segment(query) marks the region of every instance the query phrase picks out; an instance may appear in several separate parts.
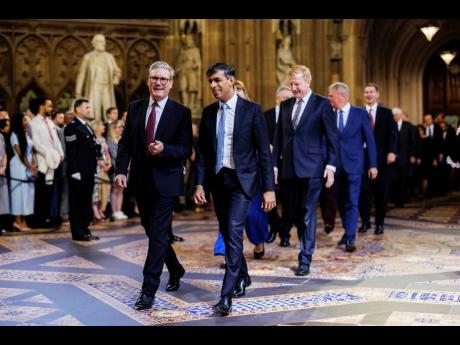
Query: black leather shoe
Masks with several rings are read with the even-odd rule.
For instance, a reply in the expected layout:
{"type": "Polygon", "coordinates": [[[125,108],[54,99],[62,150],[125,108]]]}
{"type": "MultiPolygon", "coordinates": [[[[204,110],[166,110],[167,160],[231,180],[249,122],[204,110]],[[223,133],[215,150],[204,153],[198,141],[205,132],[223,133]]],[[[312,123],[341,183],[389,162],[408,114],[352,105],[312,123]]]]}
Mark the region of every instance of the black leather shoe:
{"type": "Polygon", "coordinates": [[[288,238],[284,238],[286,239],[281,239],[280,245],[278,246],[283,247],[290,247],[290,243],[288,238]]]}
{"type": "Polygon", "coordinates": [[[295,275],[298,276],[304,276],[309,274],[310,272],[310,266],[306,264],[300,264],[295,272],[295,275]]]}
{"type": "Polygon", "coordinates": [[[177,242],[181,242],[185,241],[184,238],[174,235],[173,236],[173,241],[177,242]]]}
{"type": "Polygon", "coordinates": [[[384,231],[383,225],[377,225],[375,230],[375,234],[377,235],[381,235],[385,232],[384,231]]]}
{"type": "Polygon", "coordinates": [[[276,232],[272,231],[270,231],[269,236],[266,242],[269,243],[275,242],[274,241],[276,238],[276,232]]]}
{"type": "Polygon", "coordinates": [[[75,241],[91,241],[90,237],[86,235],[84,235],[80,237],[72,237],[72,240],[75,241]]]}
{"type": "Polygon", "coordinates": [[[250,276],[248,275],[246,279],[241,280],[237,282],[233,296],[233,297],[237,298],[242,297],[246,294],[246,288],[250,286],[252,282],[250,276]]]}
{"type": "Polygon", "coordinates": [[[370,222],[364,222],[360,228],[358,229],[358,233],[365,233],[369,230],[371,226],[370,222]]]}
{"type": "Polygon", "coordinates": [[[149,296],[144,293],[141,293],[136,302],[134,306],[134,309],[139,310],[149,309],[152,307],[154,300],[155,297],[153,296],[149,296]]]}
{"type": "Polygon", "coordinates": [[[263,248],[261,252],[256,252],[255,250],[253,251],[254,259],[259,260],[257,259],[262,259],[262,258],[264,255],[264,245],[263,248]]]}
{"type": "Polygon", "coordinates": [[[345,244],[345,248],[346,252],[353,252],[357,249],[356,248],[354,241],[347,241],[345,244]]]}
{"type": "Polygon", "coordinates": [[[180,279],[184,276],[185,272],[185,271],[182,267],[180,271],[177,275],[170,275],[168,282],[166,286],[165,290],[169,292],[178,290],[180,286],[180,279]]]}
{"type": "Polygon", "coordinates": [[[342,246],[340,245],[345,245],[346,243],[346,239],[345,234],[344,234],[341,239],[337,244],[337,245],[342,246]]]}
{"type": "Polygon", "coordinates": [[[219,314],[222,316],[228,316],[231,311],[232,301],[230,297],[221,297],[218,303],[213,306],[212,309],[214,313],[219,314]]]}
{"type": "Polygon", "coordinates": [[[227,267],[225,262],[220,265],[220,269],[226,269],[226,267],[227,267]]]}
{"type": "Polygon", "coordinates": [[[100,238],[98,236],[90,234],[86,235],[91,239],[89,240],[99,240],[100,238]]]}
{"type": "Polygon", "coordinates": [[[334,229],[333,228],[333,227],[329,225],[325,225],[324,232],[327,234],[331,233],[334,229]]]}

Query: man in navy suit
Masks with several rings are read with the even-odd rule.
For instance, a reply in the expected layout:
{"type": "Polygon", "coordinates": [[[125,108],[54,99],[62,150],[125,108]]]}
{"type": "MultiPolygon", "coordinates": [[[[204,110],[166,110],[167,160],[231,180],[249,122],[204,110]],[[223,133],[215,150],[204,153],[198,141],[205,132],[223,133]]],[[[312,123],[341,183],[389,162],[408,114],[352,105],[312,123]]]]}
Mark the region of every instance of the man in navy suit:
{"type": "Polygon", "coordinates": [[[296,225],[300,241],[300,252],[298,258],[299,264],[295,274],[301,276],[309,274],[312,257],[315,245],[316,227],[316,205],[324,178],[326,178],[325,188],[330,188],[334,181],[334,175],[337,165],[338,143],[338,136],[335,115],[328,99],[315,94],[310,90],[311,76],[310,70],[304,66],[296,65],[291,68],[288,74],[290,87],[295,97],[280,103],[280,116],[275,134],[273,156],[275,171],[275,180],[279,173],[280,183],[286,191],[290,191],[289,202],[282,202],[283,206],[288,204],[297,206],[283,210],[283,232],[280,237],[288,238],[291,224],[296,225]]]}
{"type": "Polygon", "coordinates": [[[343,83],[337,82],[329,86],[329,99],[333,108],[336,110],[337,118],[337,126],[339,133],[339,160],[341,164],[336,176],[336,181],[334,187],[340,214],[345,233],[338,245],[345,245],[346,252],[352,252],[356,250],[355,241],[357,227],[358,223],[359,211],[358,207],[362,175],[364,171],[364,143],[366,144],[369,163],[368,175],[370,179],[375,179],[377,175],[376,147],[370,120],[367,113],[364,109],[352,106],[349,102],[349,89],[347,85],[343,83]]]}
{"type": "Polygon", "coordinates": [[[172,221],[172,216],[176,198],[181,192],[181,186],[180,181],[183,174],[183,161],[191,155],[192,149],[192,133],[191,110],[172,100],[168,96],[173,84],[174,70],[170,65],[162,61],[157,61],[150,66],[149,71],[148,82],[150,97],[132,102],[128,106],[128,113],[122,136],[119,142],[116,163],[116,172],[115,183],[127,188],[127,176],[129,167],[129,185],[135,192],[142,224],[149,239],[148,253],[143,271],[144,279],[141,293],[134,307],[138,310],[151,308],[160,282],[160,277],[165,262],[170,274],[166,291],[176,291],[179,287],[179,281],[185,272],[168,240],[168,231],[172,221]]]}
{"type": "Polygon", "coordinates": [[[267,212],[275,207],[274,179],[266,124],[260,105],[243,99],[236,94],[233,87],[235,80],[235,70],[227,64],[217,63],[209,67],[206,73],[213,95],[218,101],[208,106],[203,110],[196,150],[196,190],[194,196],[195,202],[200,205],[207,202],[204,189],[211,191],[220,230],[224,239],[226,250],[226,268],[219,302],[213,306],[213,312],[222,315],[228,315],[231,310],[232,298],[244,296],[246,287],[251,283],[243,253],[243,234],[249,203],[259,190],[259,183],[262,183],[263,195],[262,209],[267,212]]]}

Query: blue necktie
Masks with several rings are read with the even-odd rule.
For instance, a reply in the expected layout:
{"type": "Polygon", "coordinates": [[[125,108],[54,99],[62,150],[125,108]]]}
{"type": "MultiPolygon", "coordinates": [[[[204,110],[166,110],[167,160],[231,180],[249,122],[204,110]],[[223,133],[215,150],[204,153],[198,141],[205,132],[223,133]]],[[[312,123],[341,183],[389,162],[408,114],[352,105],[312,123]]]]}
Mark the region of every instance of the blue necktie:
{"type": "Polygon", "coordinates": [[[340,133],[342,133],[344,128],[344,121],[343,114],[343,110],[339,110],[339,129],[340,133]]]}
{"type": "Polygon", "coordinates": [[[223,163],[224,145],[225,124],[228,105],[224,102],[221,107],[222,113],[219,124],[218,128],[217,137],[217,153],[215,169],[215,173],[217,174],[221,168],[223,163]]]}

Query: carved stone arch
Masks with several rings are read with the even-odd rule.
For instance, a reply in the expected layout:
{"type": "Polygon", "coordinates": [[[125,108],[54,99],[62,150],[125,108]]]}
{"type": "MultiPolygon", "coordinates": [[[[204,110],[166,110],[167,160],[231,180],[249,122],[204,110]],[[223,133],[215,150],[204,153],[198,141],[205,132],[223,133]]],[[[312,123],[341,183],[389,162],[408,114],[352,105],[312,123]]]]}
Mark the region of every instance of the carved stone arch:
{"type": "Polygon", "coordinates": [[[59,112],[73,111],[72,107],[74,99],[75,82],[72,80],[73,81],[68,81],[67,85],[65,85],[65,87],[61,89],[57,95],[54,105],[55,110],[59,112]]]}
{"type": "Polygon", "coordinates": [[[78,74],[78,71],[82,60],[86,50],[83,42],[74,36],[66,36],[57,43],[53,57],[55,67],[53,81],[53,89],[56,91],[62,90],[69,82],[73,82],[78,74]]]}
{"type": "Polygon", "coordinates": [[[127,80],[126,87],[128,94],[132,94],[136,90],[137,90],[142,83],[145,85],[147,78],[147,72],[150,65],[154,62],[159,59],[159,54],[156,45],[149,41],[144,39],[142,39],[134,42],[128,49],[127,64],[127,80]]]}
{"type": "Polygon", "coordinates": [[[112,38],[108,37],[106,37],[106,51],[112,54],[114,57],[118,66],[122,72],[121,75],[120,79],[123,79],[124,75],[125,64],[124,49],[123,49],[121,44],[116,40],[112,38]]]}
{"type": "Polygon", "coordinates": [[[0,84],[5,92],[7,92],[10,96],[12,92],[11,88],[12,84],[12,70],[13,62],[11,45],[9,43],[7,39],[0,35],[0,84]]]}
{"type": "Polygon", "coordinates": [[[10,96],[2,86],[0,83],[0,111],[5,110],[9,112],[11,112],[12,109],[11,104],[11,98],[10,96]]]}
{"type": "Polygon", "coordinates": [[[44,96],[49,96],[46,92],[37,82],[34,78],[17,94],[16,99],[16,105],[15,109],[18,111],[23,112],[28,109],[30,99],[37,97],[44,96]]]}
{"type": "Polygon", "coordinates": [[[16,64],[15,68],[16,84],[16,89],[22,89],[33,79],[43,89],[48,91],[50,88],[50,66],[49,61],[50,57],[48,45],[44,39],[37,35],[33,34],[25,36],[18,44],[16,51],[16,64]]]}

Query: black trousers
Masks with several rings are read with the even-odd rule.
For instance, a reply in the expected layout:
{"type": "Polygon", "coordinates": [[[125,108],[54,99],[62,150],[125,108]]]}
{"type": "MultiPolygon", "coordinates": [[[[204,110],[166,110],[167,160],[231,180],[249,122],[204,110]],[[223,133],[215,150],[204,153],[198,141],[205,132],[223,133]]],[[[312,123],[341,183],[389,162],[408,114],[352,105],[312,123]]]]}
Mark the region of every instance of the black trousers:
{"type": "Polygon", "coordinates": [[[376,179],[370,180],[367,170],[363,173],[359,202],[359,211],[362,223],[366,222],[370,223],[370,213],[372,201],[374,201],[375,211],[375,226],[384,225],[384,220],[386,215],[389,190],[390,169],[393,168],[388,166],[383,168],[378,167],[378,175],[376,179]]]}
{"type": "Polygon", "coordinates": [[[219,224],[219,228],[222,234],[226,248],[226,268],[222,286],[221,297],[232,297],[236,284],[239,280],[245,279],[248,275],[248,268],[243,253],[243,234],[249,206],[251,199],[243,191],[235,171],[231,169],[222,168],[215,178],[212,184],[211,189],[214,205],[219,224]]]}
{"type": "Polygon", "coordinates": [[[34,211],[34,215],[32,225],[35,227],[42,227],[46,225],[47,220],[50,220],[51,201],[53,188],[53,184],[46,184],[45,177],[46,175],[40,172],[38,172],[37,178],[35,182],[35,190],[34,211]]]}
{"type": "MultiPolygon", "coordinates": [[[[278,213],[278,211],[277,207],[276,207],[267,213],[268,218],[268,222],[270,226],[270,232],[277,234],[277,233],[281,232],[282,226],[282,219],[278,213]]],[[[277,201],[278,201],[280,197],[280,192],[278,187],[276,191],[275,189],[276,197],[277,201]]]]}
{"type": "Polygon", "coordinates": [[[141,186],[136,194],[136,199],[141,219],[141,223],[149,240],[148,251],[143,270],[144,281],[142,287],[142,292],[150,296],[154,296],[160,284],[160,278],[165,263],[170,275],[177,275],[183,268],[178,260],[174,250],[168,240],[168,235],[171,225],[176,197],[165,197],[158,194],[151,181],[146,180],[141,186]]]}
{"type": "Polygon", "coordinates": [[[81,238],[83,235],[91,233],[88,227],[93,218],[92,203],[92,197],[94,186],[94,176],[90,175],[82,175],[80,181],[68,176],[69,199],[69,218],[72,235],[72,238],[81,238]]]}
{"type": "Polygon", "coordinates": [[[335,190],[335,182],[331,188],[322,187],[319,199],[322,218],[325,226],[328,225],[334,228],[335,226],[335,221],[337,208],[337,204],[335,190]]]}

